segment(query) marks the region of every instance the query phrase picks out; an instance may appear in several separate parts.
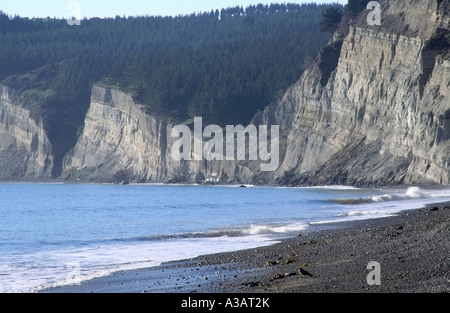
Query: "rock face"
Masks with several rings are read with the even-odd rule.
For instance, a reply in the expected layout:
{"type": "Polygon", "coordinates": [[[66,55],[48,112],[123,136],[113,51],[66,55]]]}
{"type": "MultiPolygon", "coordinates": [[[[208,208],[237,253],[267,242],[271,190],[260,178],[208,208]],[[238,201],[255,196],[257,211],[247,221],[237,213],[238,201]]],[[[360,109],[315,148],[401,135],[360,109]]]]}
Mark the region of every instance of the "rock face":
{"type": "Polygon", "coordinates": [[[234,178],[236,169],[239,176],[238,165],[231,161],[217,162],[178,160],[172,157],[172,147],[179,138],[171,134],[172,130],[175,125],[162,118],[145,114],[141,106],[134,103],[131,96],[118,90],[94,86],[92,91],[91,104],[86,116],[84,129],[76,145],[66,156],[63,163],[63,178],[70,180],[83,180],[103,182],[202,182],[209,181],[213,182],[226,181],[234,178]],[[229,176],[222,171],[225,163],[232,169],[229,176]]]}
{"type": "MultiPolygon", "coordinates": [[[[450,43],[449,18],[450,0],[393,0],[381,2],[381,26],[369,26],[366,19],[368,11],[363,12],[347,24],[345,33],[336,35],[333,43],[323,48],[314,63],[293,86],[289,88],[281,99],[257,114],[252,121],[253,125],[278,125],[280,130],[280,161],[277,170],[262,173],[259,161],[176,161],[171,154],[171,149],[178,138],[171,138],[172,123],[163,118],[147,115],[126,93],[97,85],[93,87],[90,108],[86,115],[84,127],[75,146],[64,158],[62,178],[69,180],[83,180],[105,182],[159,182],[264,183],[275,182],[290,185],[346,184],[350,185],[425,184],[450,184],[450,43]]],[[[11,102],[8,89],[3,88],[0,114],[0,178],[15,177],[47,177],[52,165],[51,146],[41,125],[31,122],[27,112],[11,102]]]]}
{"type": "Polygon", "coordinates": [[[0,85],[0,180],[41,179],[50,177],[52,172],[53,167],[52,146],[47,136],[42,122],[37,122],[30,117],[30,112],[21,107],[13,89],[0,85]]]}
{"type": "MultiPolygon", "coordinates": [[[[75,180],[122,183],[131,182],[174,182],[203,183],[242,183],[254,181],[260,168],[260,161],[250,162],[230,160],[208,160],[203,157],[199,160],[179,160],[172,156],[172,149],[176,141],[181,140],[177,133],[172,137],[172,131],[175,125],[165,119],[146,114],[140,105],[135,104],[130,95],[118,90],[106,88],[97,85],[93,87],[90,108],[87,113],[83,131],[76,145],[66,156],[63,163],[63,178],[67,180],[75,180]]],[[[192,146],[190,150],[194,153],[194,131],[188,135],[192,146]]],[[[208,141],[204,139],[202,146],[208,141]]]]}
{"type": "Polygon", "coordinates": [[[450,179],[450,77],[448,1],[404,1],[382,2],[382,26],[369,26],[366,22],[367,11],[350,24],[348,34],[339,42],[323,49],[315,63],[287,93],[280,102],[269,107],[254,119],[259,123],[280,123],[287,131],[286,153],[283,164],[273,176],[285,183],[294,185],[335,184],[367,185],[374,184],[427,183],[448,184],[450,179]],[[341,51],[331,73],[329,60],[334,58],[336,49],[341,51]]]}
{"type": "Polygon", "coordinates": [[[94,86],[92,91],[91,104],[86,116],[84,128],[74,149],[68,153],[63,163],[63,172],[66,179],[77,179],[103,181],[126,181],[132,179],[140,181],[157,181],[170,176],[167,170],[166,156],[167,140],[167,130],[169,126],[164,120],[146,115],[140,107],[134,103],[129,95],[112,89],[107,89],[94,86]]]}
{"type": "Polygon", "coordinates": [[[254,125],[279,125],[281,132],[280,146],[282,162],[277,170],[269,173],[260,171],[258,162],[205,161],[175,162],[170,155],[169,148],[174,141],[168,137],[173,126],[155,117],[146,116],[127,96],[117,91],[94,88],[92,105],[86,119],[85,130],[74,150],[65,161],[65,173],[84,173],[80,176],[104,180],[111,179],[111,172],[120,175],[129,173],[133,179],[145,181],[229,182],[253,183],[277,181],[288,185],[345,184],[358,185],[416,183],[448,184],[450,175],[450,63],[448,49],[448,1],[402,1],[382,2],[382,26],[369,26],[366,21],[367,12],[363,12],[358,18],[350,23],[348,33],[323,49],[313,65],[304,74],[299,81],[288,90],[280,101],[271,105],[253,119],[254,125]]]}

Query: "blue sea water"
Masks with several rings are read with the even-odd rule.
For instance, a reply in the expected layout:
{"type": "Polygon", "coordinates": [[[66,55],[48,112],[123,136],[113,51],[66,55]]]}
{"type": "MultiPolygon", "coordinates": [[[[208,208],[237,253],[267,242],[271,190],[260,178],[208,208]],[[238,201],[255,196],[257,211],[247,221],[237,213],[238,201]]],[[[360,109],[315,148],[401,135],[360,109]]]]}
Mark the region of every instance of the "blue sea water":
{"type": "Polygon", "coordinates": [[[166,185],[126,185],[25,183],[0,183],[0,292],[32,292],[46,287],[77,283],[81,280],[107,275],[115,271],[155,266],[167,261],[184,259],[206,254],[237,250],[273,244],[281,238],[291,236],[331,222],[372,218],[393,215],[404,209],[422,208],[425,204],[450,200],[450,188],[431,188],[405,187],[382,189],[361,189],[333,186],[315,188],[249,187],[229,186],[166,185]]]}

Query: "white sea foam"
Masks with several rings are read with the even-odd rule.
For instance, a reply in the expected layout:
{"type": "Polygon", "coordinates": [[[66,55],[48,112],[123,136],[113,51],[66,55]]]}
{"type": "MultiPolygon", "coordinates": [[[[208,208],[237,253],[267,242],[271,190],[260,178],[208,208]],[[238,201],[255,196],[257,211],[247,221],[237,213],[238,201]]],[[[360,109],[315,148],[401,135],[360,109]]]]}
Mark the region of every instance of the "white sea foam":
{"type": "Polygon", "coordinates": [[[308,223],[311,225],[318,225],[329,224],[339,222],[343,222],[359,220],[387,217],[397,214],[401,210],[393,210],[388,209],[384,210],[355,210],[337,214],[334,218],[315,221],[308,223]]]}
{"type": "Polygon", "coordinates": [[[202,255],[240,250],[275,244],[277,242],[262,236],[253,236],[233,237],[223,236],[221,237],[178,239],[155,242],[148,242],[136,244],[127,244],[107,245],[78,249],[69,249],[52,251],[44,253],[37,253],[24,258],[28,261],[21,266],[0,265],[1,274],[8,279],[0,284],[0,293],[11,292],[17,293],[24,292],[35,292],[45,288],[75,284],[72,278],[74,274],[73,269],[68,268],[67,264],[79,264],[79,280],[84,281],[109,275],[118,271],[137,269],[157,266],[164,262],[182,260],[196,257],[202,255]]]}
{"type": "Polygon", "coordinates": [[[250,235],[278,234],[289,233],[302,231],[309,227],[308,226],[308,225],[304,223],[289,223],[291,224],[279,225],[252,225],[248,228],[244,230],[243,229],[243,234],[250,235]]]}
{"type": "Polygon", "coordinates": [[[391,192],[389,193],[372,195],[360,198],[346,198],[332,199],[331,201],[341,204],[345,204],[352,205],[367,203],[374,203],[389,201],[394,201],[416,199],[427,199],[432,198],[432,196],[418,187],[410,187],[404,192],[391,192]]]}
{"type": "Polygon", "coordinates": [[[406,192],[405,197],[410,198],[418,199],[419,198],[428,198],[429,196],[429,195],[418,187],[409,187],[406,192]]]}

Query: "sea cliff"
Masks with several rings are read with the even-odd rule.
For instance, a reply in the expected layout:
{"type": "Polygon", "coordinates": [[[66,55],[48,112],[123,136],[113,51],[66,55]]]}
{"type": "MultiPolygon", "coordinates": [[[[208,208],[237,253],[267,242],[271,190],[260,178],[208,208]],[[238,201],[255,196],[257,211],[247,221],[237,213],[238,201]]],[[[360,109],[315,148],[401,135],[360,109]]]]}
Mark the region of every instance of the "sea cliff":
{"type": "MultiPolygon", "coordinates": [[[[368,9],[351,19],[343,21],[332,42],[321,50],[314,62],[292,86],[275,102],[256,114],[251,125],[278,125],[280,132],[279,144],[280,150],[278,169],[268,172],[261,171],[261,161],[209,160],[176,161],[170,151],[177,138],[172,137],[173,121],[165,117],[147,114],[141,105],[135,103],[130,93],[100,84],[93,85],[90,105],[75,145],[63,158],[60,178],[70,181],[123,182],[249,183],[253,184],[272,183],[287,185],[315,185],[342,184],[359,186],[407,184],[450,184],[450,59],[449,0],[398,0],[394,1],[381,1],[381,25],[370,25],[367,21],[368,9]]],[[[45,127],[31,118],[25,107],[10,99],[11,90],[3,86],[0,107],[0,134],[2,138],[0,146],[0,178],[4,180],[29,177],[47,178],[52,171],[52,147],[60,143],[47,140],[45,127]]]]}

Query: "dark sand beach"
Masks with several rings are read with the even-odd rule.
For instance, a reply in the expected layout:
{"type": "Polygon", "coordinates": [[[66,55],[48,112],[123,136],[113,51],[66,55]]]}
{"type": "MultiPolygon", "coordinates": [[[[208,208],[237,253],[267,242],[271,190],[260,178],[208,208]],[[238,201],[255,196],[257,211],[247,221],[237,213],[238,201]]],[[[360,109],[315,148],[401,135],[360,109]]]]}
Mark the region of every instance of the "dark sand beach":
{"type": "Polygon", "coordinates": [[[311,227],[309,231],[271,246],[241,251],[203,256],[188,260],[167,263],[154,268],[126,271],[84,282],[79,285],[67,286],[48,289],[41,292],[62,293],[263,293],[436,293],[450,292],[450,203],[442,203],[428,206],[422,209],[406,211],[392,217],[332,224],[327,225],[327,229],[311,227]],[[375,268],[366,268],[370,261],[379,262],[379,285],[368,285],[367,277],[375,268]],[[302,274],[303,269],[313,276],[302,274]]]}

